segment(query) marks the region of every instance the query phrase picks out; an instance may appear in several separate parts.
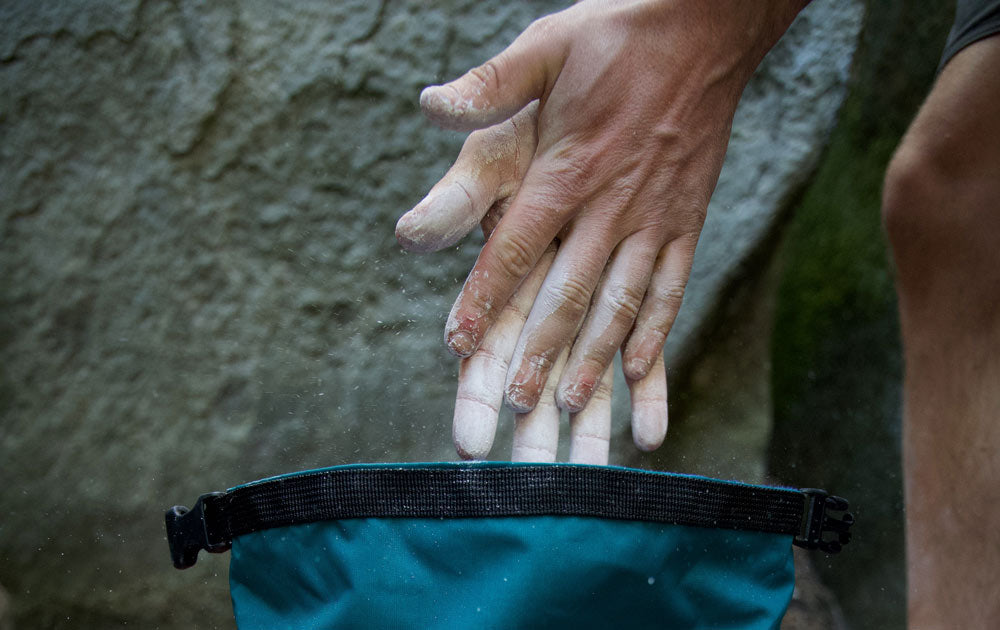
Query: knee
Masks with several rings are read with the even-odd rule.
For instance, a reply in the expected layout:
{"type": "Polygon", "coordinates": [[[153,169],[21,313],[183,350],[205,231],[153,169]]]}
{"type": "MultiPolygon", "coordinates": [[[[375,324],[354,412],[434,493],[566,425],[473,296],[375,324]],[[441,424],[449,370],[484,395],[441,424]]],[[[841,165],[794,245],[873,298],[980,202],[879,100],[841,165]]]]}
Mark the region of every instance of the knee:
{"type": "Polygon", "coordinates": [[[1000,267],[997,263],[996,235],[1000,233],[1000,214],[997,210],[1000,197],[1000,178],[995,177],[998,160],[984,159],[974,163],[959,162],[967,148],[956,136],[945,134],[913,133],[912,128],[888,166],[883,191],[883,221],[895,264],[897,290],[909,305],[947,301],[948,297],[964,300],[967,307],[973,298],[980,303],[996,304],[995,295],[1000,284],[1000,267]]]}
{"type": "Polygon", "coordinates": [[[929,224],[933,219],[933,206],[937,205],[936,199],[940,194],[934,166],[924,147],[907,140],[897,150],[887,168],[883,187],[882,202],[882,222],[894,254],[898,256],[924,237],[931,228],[929,224]]]}
{"type": "Polygon", "coordinates": [[[943,262],[942,258],[953,252],[952,246],[966,238],[965,230],[972,226],[966,225],[960,214],[951,211],[956,193],[954,183],[947,166],[947,152],[932,139],[925,139],[911,133],[898,148],[887,169],[883,188],[882,207],[882,220],[901,280],[910,272],[923,272],[943,262]]]}

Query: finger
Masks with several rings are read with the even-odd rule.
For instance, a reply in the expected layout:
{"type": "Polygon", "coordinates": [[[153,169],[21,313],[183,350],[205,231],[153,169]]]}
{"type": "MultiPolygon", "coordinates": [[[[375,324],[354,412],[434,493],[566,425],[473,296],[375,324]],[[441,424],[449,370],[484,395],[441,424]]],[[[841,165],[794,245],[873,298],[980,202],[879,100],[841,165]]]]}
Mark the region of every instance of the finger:
{"type": "Polygon", "coordinates": [[[651,275],[657,253],[655,245],[645,242],[646,236],[636,233],[619,244],[601,280],[581,330],[574,343],[567,366],[561,377],[556,393],[557,405],[571,412],[577,412],[583,409],[604,372],[611,363],[633,325],[651,275]]]}
{"type": "Polygon", "coordinates": [[[604,248],[592,235],[605,232],[588,221],[588,224],[577,224],[560,246],[556,258],[533,306],[517,344],[508,375],[505,396],[507,404],[517,412],[528,412],[537,402],[555,357],[572,342],[590,306],[592,294],[606,265],[613,245],[604,248]]]}
{"type": "Polygon", "coordinates": [[[603,465],[608,463],[610,439],[611,409],[611,402],[613,383],[613,377],[610,365],[601,377],[588,405],[581,411],[570,416],[570,432],[571,432],[569,461],[573,463],[603,465]]]}
{"type": "MultiPolygon", "coordinates": [[[[556,460],[561,412],[554,402],[555,379],[554,375],[547,383],[538,404],[530,412],[523,414],[515,414],[515,427],[511,460],[518,462],[526,461],[539,462],[552,462],[556,460]]],[[[555,374],[560,372],[568,356],[568,351],[564,351],[557,359],[555,374]]]]}
{"type": "Polygon", "coordinates": [[[693,261],[698,235],[689,235],[671,241],[659,253],[648,288],[623,354],[623,370],[628,379],[639,380],[647,374],[655,361],[662,353],[664,344],[680,308],[693,261]]]}
{"type": "Polygon", "coordinates": [[[514,160],[515,172],[513,180],[502,183],[500,191],[501,198],[489,210],[479,223],[481,227],[484,238],[488,239],[512,203],[513,197],[519,189],[527,171],[537,145],[537,127],[538,101],[533,101],[509,121],[517,137],[514,160]]]}
{"type": "Polygon", "coordinates": [[[514,347],[527,315],[554,257],[555,251],[554,247],[540,258],[539,263],[517,290],[476,353],[461,361],[453,422],[453,441],[460,456],[465,459],[483,459],[487,457],[492,447],[497,425],[498,416],[503,397],[503,387],[514,347]]]}
{"type": "Polygon", "coordinates": [[[626,379],[630,391],[632,415],[631,421],[633,441],[638,449],[647,452],[657,449],[662,443],[666,435],[668,426],[667,384],[664,360],[661,354],[653,363],[647,374],[639,380],[626,379]]]}
{"type": "Polygon", "coordinates": [[[454,164],[445,175],[413,209],[402,216],[396,226],[396,238],[405,249],[418,252],[434,251],[453,245],[472,230],[498,202],[514,193],[522,180],[535,149],[537,104],[531,104],[511,119],[472,134],[467,138],[459,155],[454,164]]]}
{"type": "Polygon", "coordinates": [[[420,95],[420,105],[425,116],[439,126],[450,129],[466,131],[483,128],[509,118],[531,101],[541,97],[563,63],[565,56],[565,46],[556,23],[549,19],[541,19],[532,24],[500,54],[455,80],[443,85],[426,87],[420,95]]]}
{"type": "Polygon", "coordinates": [[[450,313],[445,329],[445,341],[451,352],[460,357],[469,356],[479,345],[486,332],[499,315],[497,306],[506,303],[521,280],[536,264],[545,248],[550,244],[588,191],[583,182],[569,182],[564,165],[560,160],[536,156],[526,173],[523,183],[507,211],[483,247],[450,313]]]}

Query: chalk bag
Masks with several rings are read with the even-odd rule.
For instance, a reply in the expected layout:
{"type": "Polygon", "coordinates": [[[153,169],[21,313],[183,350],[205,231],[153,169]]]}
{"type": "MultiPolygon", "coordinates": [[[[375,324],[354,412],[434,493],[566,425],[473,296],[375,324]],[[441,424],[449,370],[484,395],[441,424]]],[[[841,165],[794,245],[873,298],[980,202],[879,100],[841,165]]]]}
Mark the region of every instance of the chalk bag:
{"type": "Polygon", "coordinates": [[[165,514],[172,561],[178,569],[194,566],[200,550],[230,553],[230,589],[239,630],[335,628],[643,628],[752,630],[777,628],[793,593],[793,544],[833,554],[849,541],[852,521],[846,501],[815,489],[795,490],[616,467],[561,464],[443,463],[348,465],[275,477],[201,496],[191,510],[177,505],[165,514]]]}

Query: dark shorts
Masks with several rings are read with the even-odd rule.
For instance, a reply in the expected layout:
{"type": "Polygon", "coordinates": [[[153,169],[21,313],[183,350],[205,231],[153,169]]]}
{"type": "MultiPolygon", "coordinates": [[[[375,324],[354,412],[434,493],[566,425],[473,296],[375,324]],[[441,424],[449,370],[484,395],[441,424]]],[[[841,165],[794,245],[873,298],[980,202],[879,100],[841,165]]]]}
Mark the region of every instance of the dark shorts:
{"type": "Polygon", "coordinates": [[[947,41],[940,64],[939,69],[943,67],[954,55],[967,46],[986,37],[1000,33],[1000,0],[957,0],[955,21],[947,41]]]}

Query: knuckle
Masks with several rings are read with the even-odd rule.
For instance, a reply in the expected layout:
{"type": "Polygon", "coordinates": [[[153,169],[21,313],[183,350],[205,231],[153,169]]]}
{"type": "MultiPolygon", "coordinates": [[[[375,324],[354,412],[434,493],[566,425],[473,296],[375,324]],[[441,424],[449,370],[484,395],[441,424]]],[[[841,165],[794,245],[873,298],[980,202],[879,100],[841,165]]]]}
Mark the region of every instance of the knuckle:
{"type": "Polygon", "coordinates": [[[569,317],[576,319],[583,316],[589,308],[591,294],[589,288],[578,279],[570,277],[565,279],[549,291],[557,308],[564,311],[569,317]]]}
{"type": "Polygon", "coordinates": [[[553,150],[550,164],[548,165],[546,183],[549,193],[555,197],[565,199],[579,199],[589,194],[601,177],[597,177],[608,170],[602,164],[600,152],[590,147],[586,141],[579,139],[565,141],[563,145],[553,150]]]}
{"type": "Polygon", "coordinates": [[[673,283],[660,288],[656,292],[656,299],[663,307],[669,311],[678,309],[683,299],[686,288],[684,284],[677,283],[673,283]]]}
{"type": "Polygon", "coordinates": [[[557,22],[554,15],[547,15],[536,19],[528,25],[524,32],[527,35],[544,37],[551,32],[556,25],[557,22]]]}
{"type": "Polygon", "coordinates": [[[491,59],[479,66],[470,70],[469,74],[477,79],[481,84],[484,90],[490,91],[499,89],[500,85],[500,75],[497,60],[491,59]]]}
{"type": "Polygon", "coordinates": [[[622,285],[612,289],[606,294],[605,299],[606,306],[610,309],[616,319],[632,322],[637,316],[644,296],[644,292],[634,287],[626,285],[622,285]]]}
{"type": "Polygon", "coordinates": [[[491,140],[490,128],[483,130],[478,130],[473,132],[468,135],[463,144],[463,145],[458,157],[473,156],[477,157],[481,154],[486,152],[486,148],[489,144],[491,140]]]}
{"type": "Polygon", "coordinates": [[[621,216],[625,214],[633,202],[640,193],[642,188],[642,183],[633,175],[619,178],[611,188],[609,197],[612,203],[612,209],[616,215],[621,216]]]}
{"type": "Polygon", "coordinates": [[[497,254],[498,262],[503,272],[512,278],[521,279],[531,271],[536,263],[536,259],[529,244],[524,237],[514,233],[506,232],[502,234],[496,234],[492,237],[497,239],[497,254]]]}
{"type": "Polygon", "coordinates": [[[558,182],[574,186],[579,183],[589,181],[598,170],[598,157],[594,152],[583,150],[576,146],[570,146],[558,150],[555,155],[556,160],[552,170],[552,176],[558,182]]]}

